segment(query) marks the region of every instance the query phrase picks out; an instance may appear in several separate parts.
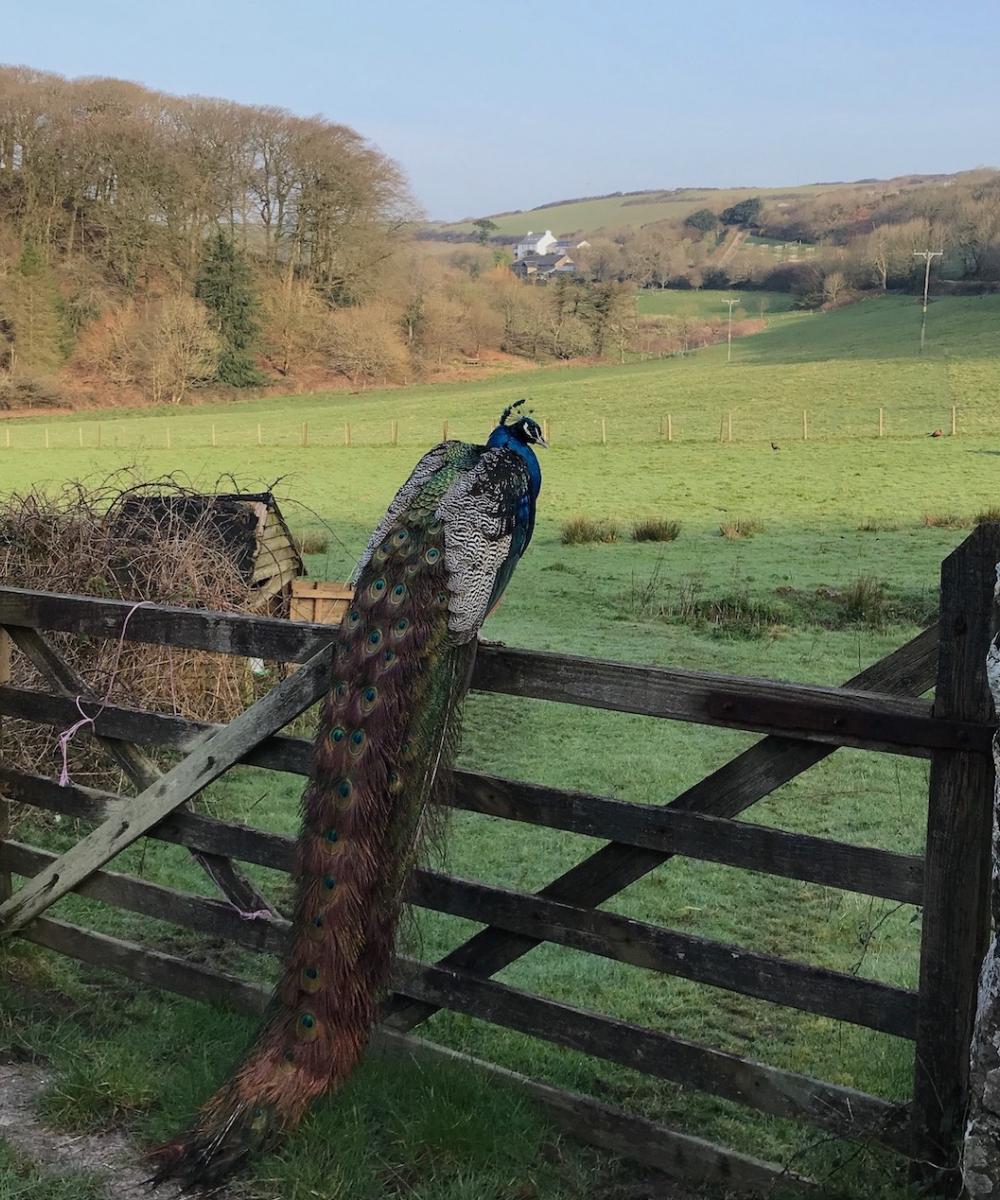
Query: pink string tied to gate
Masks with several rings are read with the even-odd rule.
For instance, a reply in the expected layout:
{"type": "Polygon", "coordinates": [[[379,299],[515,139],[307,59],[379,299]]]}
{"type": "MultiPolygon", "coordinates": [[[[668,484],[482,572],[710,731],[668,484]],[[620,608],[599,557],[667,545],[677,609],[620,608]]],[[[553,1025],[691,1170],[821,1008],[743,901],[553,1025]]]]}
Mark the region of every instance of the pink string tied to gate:
{"type": "Polygon", "coordinates": [[[124,618],[115,656],[106,693],[96,713],[89,717],[82,708],[83,696],[78,694],[73,700],[81,719],[62,732],[57,739],[62,762],[58,783],[62,787],[67,787],[71,783],[68,761],[69,742],[83,728],[89,724],[96,733],[96,721],[110,703],[117,677],[118,669],[129,622],[134,614],[139,608],[152,602],[143,600],[134,604],[124,618]]]}

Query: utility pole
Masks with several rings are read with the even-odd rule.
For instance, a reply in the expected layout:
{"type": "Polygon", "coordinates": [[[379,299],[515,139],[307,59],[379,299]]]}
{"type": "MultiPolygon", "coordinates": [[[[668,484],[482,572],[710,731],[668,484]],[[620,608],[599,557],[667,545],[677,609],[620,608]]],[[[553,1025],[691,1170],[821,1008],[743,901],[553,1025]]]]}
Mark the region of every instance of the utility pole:
{"type": "Polygon", "coordinates": [[[925,274],[923,295],[921,329],[920,340],[920,351],[923,352],[925,345],[926,321],[928,308],[929,276],[933,258],[942,256],[944,251],[935,251],[925,250],[918,252],[913,252],[914,257],[923,258],[925,262],[925,274]]]}
{"type": "Polygon", "coordinates": [[[737,298],[724,301],[728,306],[727,350],[727,363],[731,362],[732,315],[733,307],[740,302],[740,298],[737,298]]]}

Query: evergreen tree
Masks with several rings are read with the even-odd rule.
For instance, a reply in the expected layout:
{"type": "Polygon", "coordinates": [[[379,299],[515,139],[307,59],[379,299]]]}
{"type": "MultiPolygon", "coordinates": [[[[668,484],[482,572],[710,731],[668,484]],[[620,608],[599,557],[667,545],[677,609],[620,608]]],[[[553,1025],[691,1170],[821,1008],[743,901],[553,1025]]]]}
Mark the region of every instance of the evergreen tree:
{"type": "Polygon", "coordinates": [[[26,241],[16,267],[9,277],[0,313],[0,325],[3,329],[1,354],[3,365],[11,372],[52,372],[60,366],[72,347],[72,340],[63,318],[63,306],[49,267],[43,256],[31,241],[26,241]]]}
{"type": "Polygon", "coordinates": [[[235,387],[253,386],[264,380],[254,363],[252,354],[260,332],[258,299],[253,288],[249,267],[232,240],[219,231],[209,244],[196,286],[196,295],[207,307],[219,332],[221,343],[217,371],[219,380],[235,387]]]}

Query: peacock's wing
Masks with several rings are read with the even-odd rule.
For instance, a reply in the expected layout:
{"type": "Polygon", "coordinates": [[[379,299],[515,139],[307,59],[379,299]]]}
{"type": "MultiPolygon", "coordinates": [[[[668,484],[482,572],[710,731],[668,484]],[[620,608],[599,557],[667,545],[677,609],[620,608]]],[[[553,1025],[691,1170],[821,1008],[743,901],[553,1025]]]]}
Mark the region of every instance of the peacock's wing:
{"type": "Polygon", "coordinates": [[[483,448],[458,441],[447,441],[433,447],[417,463],[408,479],[399,489],[373,533],[349,581],[351,585],[355,585],[367,566],[375,550],[402,519],[432,522],[437,505],[460,474],[476,466],[483,448]]]}
{"type": "Polygon", "coordinates": [[[445,560],[450,593],[448,630],[456,642],[472,640],[505,589],[515,566],[530,541],[534,520],[534,502],[528,468],[521,456],[505,448],[478,448],[478,460],[459,474],[441,500],[434,515],[444,524],[445,560]]]}
{"type": "Polygon", "coordinates": [[[489,448],[456,441],[440,443],[425,454],[396,495],[373,534],[350,580],[354,584],[362,577],[374,551],[400,522],[443,523],[445,560],[450,597],[448,628],[455,643],[472,639],[506,587],[515,566],[531,539],[534,520],[534,506],[528,467],[519,455],[505,448],[489,448]]]}

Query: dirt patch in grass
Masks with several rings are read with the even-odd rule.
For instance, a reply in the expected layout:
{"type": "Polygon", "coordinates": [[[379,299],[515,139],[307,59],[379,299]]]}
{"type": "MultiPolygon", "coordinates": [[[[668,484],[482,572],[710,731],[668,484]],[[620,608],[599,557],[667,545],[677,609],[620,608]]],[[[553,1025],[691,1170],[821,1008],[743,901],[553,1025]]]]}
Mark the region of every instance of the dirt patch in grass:
{"type": "MultiPolygon", "coordinates": [[[[0,1136],[22,1159],[26,1187],[33,1183],[43,1187],[46,1176],[58,1180],[66,1197],[105,1197],[109,1200],[150,1200],[149,1169],[142,1164],[139,1151],[118,1131],[85,1134],[57,1132],[39,1120],[35,1107],[53,1077],[38,1066],[0,1065],[0,1136]]],[[[182,1191],[170,1185],[156,1192],[157,1200],[180,1200],[182,1191]]],[[[217,1192],[217,1200],[234,1200],[229,1192],[217,1192]]]]}

